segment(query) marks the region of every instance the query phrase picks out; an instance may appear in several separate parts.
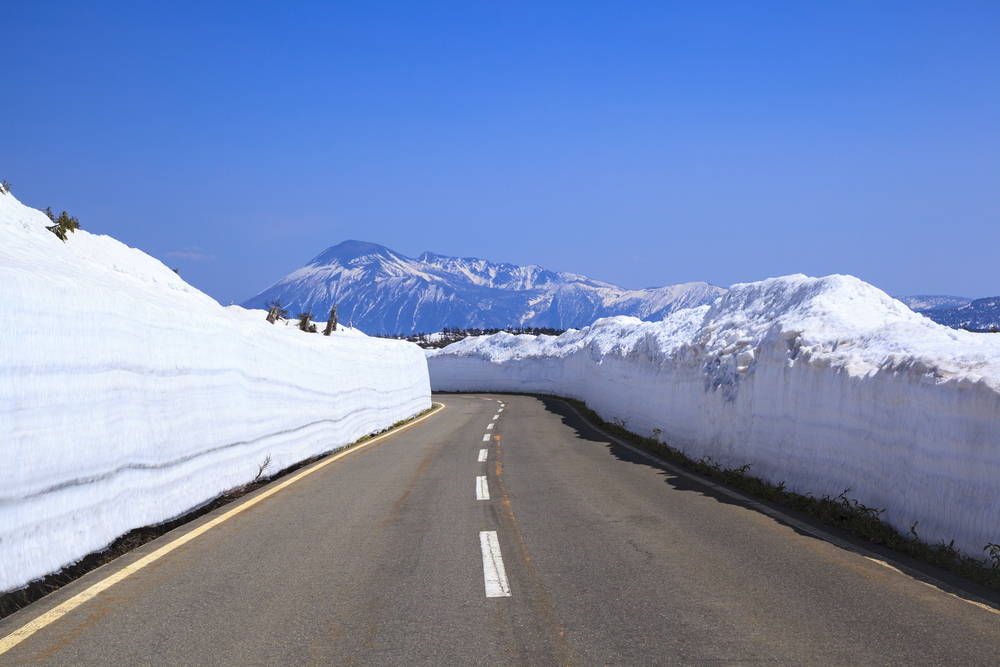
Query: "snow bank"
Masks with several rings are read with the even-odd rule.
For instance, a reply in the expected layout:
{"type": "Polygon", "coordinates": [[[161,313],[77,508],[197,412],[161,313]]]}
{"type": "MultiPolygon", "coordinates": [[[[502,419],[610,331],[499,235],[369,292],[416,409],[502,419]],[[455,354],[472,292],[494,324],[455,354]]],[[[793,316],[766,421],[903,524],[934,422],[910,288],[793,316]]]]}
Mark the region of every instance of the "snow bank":
{"type": "Polygon", "coordinates": [[[735,286],[711,305],[676,312],[659,323],[624,317],[608,318],[558,337],[499,334],[465,340],[427,353],[434,390],[484,390],[552,393],[584,400],[606,420],[623,420],[629,430],[673,444],[693,457],[710,456],[730,466],[752,463],[752,473],[800,492],[835,495],[849,487],[851,497],[888,511],[884,517],[905,533],[916,520],[921,537],[930,541],[955,539],[958,547],[980,555],[986,541],[1000,541],[1000,335],[968,333],[938,325],[872,286],[850,276],[809,277],[796,275],[735,286]]]}
{"type": "Polygon", "coordinates": [[[263,312],[221,306],[152,257],[109,238],[78,231],[64,243],[45,229],[47,217],[0,193],[0,422],[3,428],[0,473],[0,592],[12,589],[101,548],[131,528],[167,520],[253,478],[267,455],[273,471],[347,443],[431,407],[426,363],[417,345],[369,338],[357,331],[341,330],[330,337],[303,333],[291,326],[267,324],[263,312]]]}

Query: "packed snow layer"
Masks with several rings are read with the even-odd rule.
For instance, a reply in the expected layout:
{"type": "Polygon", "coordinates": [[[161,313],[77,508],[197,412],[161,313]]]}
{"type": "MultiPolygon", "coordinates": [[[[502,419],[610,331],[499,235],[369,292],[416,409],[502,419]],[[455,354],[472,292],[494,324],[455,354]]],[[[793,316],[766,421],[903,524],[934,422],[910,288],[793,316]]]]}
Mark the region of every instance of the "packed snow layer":
{"type": "Polygon", "coordinates": [[[712,304],[676,312],[657,323],[626,317],[609,318],[557,337],[504,334],[466,339],[439,350],[427,351],[433,389],[551,393],[583,400],[608,421],[622,420],[629,430],[670,443],[696,458],[708,456],[732,467],[750,462],[752,473],[800,492],[834,496],[849,487],[849,496],[869,506],[888,509],[884,517],[905,533],[914,522],[923,540],[954,540],[965,552],[981,554],[987,541],[1000,542],[1000,334],[976,334],[940,326],[870,285],[850,276],[809,277],[798,275],[736,285],[712,304]]]}
{"type": "Polygon", "coordinates": [[[0,474],[0,592],[15,588],[101,548],[130,529],[167,520],[253,479],[268,455],[271,473],[314,455],[342,446],[431,407],[428,377],[423,352],[413,344],[369,338],[358,331],[341,329],[329,337],[299,331],[293,326],[267,324],[263,312],[222,306],[184,281],[156,259],[111,238],[77,231],[64,243],[46,229],[46,215],[22,205],[10,194],[0,194],[0,422],[3,426],[0,474]]]}

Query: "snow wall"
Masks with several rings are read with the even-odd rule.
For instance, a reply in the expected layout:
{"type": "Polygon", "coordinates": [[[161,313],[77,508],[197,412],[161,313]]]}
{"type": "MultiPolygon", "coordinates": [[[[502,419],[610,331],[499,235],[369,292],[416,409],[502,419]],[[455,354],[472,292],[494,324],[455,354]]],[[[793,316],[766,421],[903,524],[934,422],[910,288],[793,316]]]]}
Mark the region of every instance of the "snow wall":
{"type": "Polygon", "coordinates": [[[0,449],[0,591],[11,590],[104,547],[129,529],[170,519],[254,478],[261,463],[270,455],[272,472],[355,440],[431,407],[426,361],[420,348],[409,343],[369,338],[356,330],[340,330],[330,337],[302,332],[292,326],[267,324],[264,311],[222,306],[190,285],[156,259],[111,238],[77,231],[64,243],[44,227],[50,223],[43,213],[25,206],[9,194],[0,194],[0,449]]]}
{"type": "Polygon", "coordinates": [[[850,276],[809,277],[796,275],[737,285],[711,305],[676,312],[659,323],[624,317],[607,318],[557,337],[501,334],[467,339],[428,354],[433,390],[540,392],[582,399],[607,421],[622,420],[629,430],[673,445],[696,459],[707,455],[731,467],[751,463],[751,473],[802,493],[833,496],[850,487],[849,497],[888,511],[882,516],[905,534],[916,520],[921,539],[951,541],[968,553],[980,556],[987,541],[1000,542],[1000,334],[975,334],[938,325],[868,284],[850,276]]]}

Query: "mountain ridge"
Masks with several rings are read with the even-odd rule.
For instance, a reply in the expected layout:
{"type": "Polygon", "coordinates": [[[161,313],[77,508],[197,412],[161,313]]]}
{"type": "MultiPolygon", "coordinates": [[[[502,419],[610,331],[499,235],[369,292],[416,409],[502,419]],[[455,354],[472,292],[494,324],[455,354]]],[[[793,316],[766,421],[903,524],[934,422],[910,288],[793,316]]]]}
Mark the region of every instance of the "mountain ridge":
{"type": "Polygon", "coordinates": [[[922,313],[959,307],[967,305],[971,303],[973,299],[965,297],[949,295],[937,295],[919,294],[921,295],[897,296],[894,297],[902,302],[913,310],[922,313]]]}
{"type": "Polygon", "coordinates": [[[936,322],[952,328],[967,329],[975,331],[991,331],[1000,327],[1000,297],[973,298],[944,295],[915,295],[895,297],[916,312],[922,314],[936,322]]]}
{"type": "Polygon", "coordinates": [[[564,329],[585,326],[599,318],[611,315],[631,315],[644,319],[659,319],[677,309],[707,303],[727,290],[701,281],[641,289],[629,289],[574,273],[554,271],[536,264],[520,265],[474,257],[454,257],[427,250],[414,259],[380,244],[351,239],[326,248],[307,263],[241,304],[249,308],[262,308],[276,299],[292,313],[310,311],[323,320],[332,305],[337,304],[339,318],[372,333],[403,334],[439,330],[446,326],[477,327],[539,326],[564,329]]]}
{"type": "Polygon", "coordinates": [[[954,328],[960,328],[978,331],[990,331],[1000,328],[1000,297],[984,297],[986,298],[975,299],[966,304],[955,307],[918,311],[938,323],[954,328]]]}
{"type": "MultiPolygon", "coordinates": [[[[560,329],[583,327],[602,317],[625,314],[647,320],[658,320],[678,309],[708,303],[728,290],[706,282],[692,282],[633,290],[575,273],[551,270],[537,264],[521,265],[475,257],[455,257],[427,250],[412,258],[377,243],[351,239],[326,248],[302,266],[241,304],[249,308],[263,308],[277,299],[293,314],[310,310],[318,319],[325,319],[332,305],[337,304],[340,319],[373,334],[408,334],[439,331],[445,327],[468,328],[534,327],[560,329]]],[[[958,296],[924,294],[894,297],[905,305],[939,323],[956,328],[987,329],[1000,325],[997,298],[974,299],[958,296]]]]}

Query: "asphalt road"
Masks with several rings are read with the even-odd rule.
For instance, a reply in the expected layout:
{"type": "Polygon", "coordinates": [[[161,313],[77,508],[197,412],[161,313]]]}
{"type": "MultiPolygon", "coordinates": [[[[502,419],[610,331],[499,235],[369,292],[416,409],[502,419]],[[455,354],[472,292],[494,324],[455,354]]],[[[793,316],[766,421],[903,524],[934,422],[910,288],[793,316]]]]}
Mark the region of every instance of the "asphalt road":
{"type": "MultiPolygon", "coordinates": [[[[857,551],[822,540],[713,490],[659,468],[590,428],[563,403],[516,396],[440,395],[446,409],[407,430],[340,459],[215,526],[31,634],[0,657],[0,664],[129,665],[383,664],[478,665],[777,663],[781,664],[996,664],[1000,658],[1000,615],[870,559],[857,551]]],[[[73,596],[233,508],[232,504],[172,532],[0,622],[0,640],[73,596]]]]}

